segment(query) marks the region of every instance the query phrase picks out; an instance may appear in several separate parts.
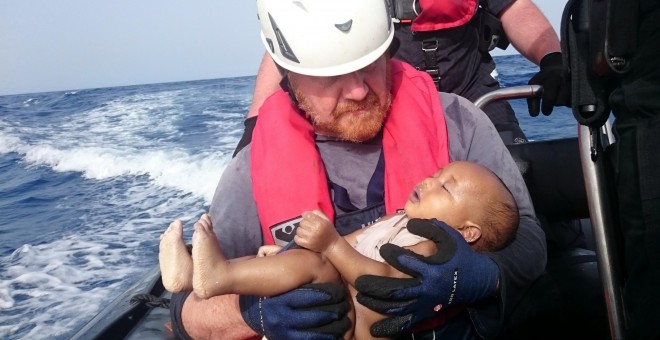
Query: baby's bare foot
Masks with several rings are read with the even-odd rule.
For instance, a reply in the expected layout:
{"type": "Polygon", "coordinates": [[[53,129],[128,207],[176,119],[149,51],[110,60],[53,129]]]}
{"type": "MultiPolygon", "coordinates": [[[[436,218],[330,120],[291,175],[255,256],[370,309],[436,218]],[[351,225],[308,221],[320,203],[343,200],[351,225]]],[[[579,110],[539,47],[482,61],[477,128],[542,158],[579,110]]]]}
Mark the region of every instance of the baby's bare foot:
{"type": "Polygon", "coordinates": [[[159,257],[160,268],[164,287],[169,291],[174,293],[192,289],[192,272],[193,268],[192,259],[183,240],[183,226],[181,220],[176,220],[171,223],[166,231],[160,236],[159,257]]]}
{"type": "Polygon", "coordinates": [[[213,229],[209,214],[204,214],[194,226],[195,230],[192,240],[193,246],[192,256],[193,258],[193,290],[198,297],[206,299],[218,295],[226,293],[223,278],[225,277],[226,259],[223,254],[216,236],[213,229]]]}

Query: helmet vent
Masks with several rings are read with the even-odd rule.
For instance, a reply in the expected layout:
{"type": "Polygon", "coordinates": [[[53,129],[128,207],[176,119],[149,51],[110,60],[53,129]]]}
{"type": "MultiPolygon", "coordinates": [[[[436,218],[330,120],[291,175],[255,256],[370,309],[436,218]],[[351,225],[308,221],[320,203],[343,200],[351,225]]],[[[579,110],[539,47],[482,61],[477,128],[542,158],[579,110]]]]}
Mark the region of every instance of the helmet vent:
{"type": "Polygon", "coordinates": [[[349,32],[351,28],[352,24],[352,19],[350,19],[350,20],[344,23],[339,24],[335,24],[335,27],[341,31],[344,32],[349,32]]]}
{"type": "Polygon", "coordinates": [[[271,15],[269,13],[269,18],[279,46],[282,56],[288,59],[297,63],[300,63],[298,59],[292,51],[283,34],[280,30],[277,24],[271,15]]]}
{"type": "Polygon", "coordinates": [[[271,39],[267,38],[266,40],[271,53],[274,53],[275,51],[273,43],[271,39]]]}

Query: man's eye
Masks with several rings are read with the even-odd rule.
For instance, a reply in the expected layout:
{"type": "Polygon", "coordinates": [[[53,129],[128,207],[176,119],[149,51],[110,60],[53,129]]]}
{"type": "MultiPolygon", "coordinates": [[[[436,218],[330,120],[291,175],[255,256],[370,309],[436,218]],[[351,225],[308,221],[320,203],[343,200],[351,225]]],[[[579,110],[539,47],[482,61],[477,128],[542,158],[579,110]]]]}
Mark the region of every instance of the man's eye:
{"type": "Polygon", "coordinates": [[[330,86],[336,82],[339,77],[337,76],[331,76],[327,77],[323,77],[319,79],[319,83],[322,87],[326,87],[330,86]]]}

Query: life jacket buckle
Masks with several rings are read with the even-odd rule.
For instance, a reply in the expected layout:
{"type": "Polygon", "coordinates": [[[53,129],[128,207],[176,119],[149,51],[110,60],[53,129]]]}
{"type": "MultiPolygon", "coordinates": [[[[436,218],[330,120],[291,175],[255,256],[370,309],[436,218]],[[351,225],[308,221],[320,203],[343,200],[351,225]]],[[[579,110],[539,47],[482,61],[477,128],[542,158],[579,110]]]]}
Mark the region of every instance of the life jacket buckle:
{"type": "Polygon", "coordinates": [[[435,53],[437,50],[439,46],[437,39],[431,38],[433,39],[426,39],[422,41],[422,50],[425,52],[430,52],[435,53]]]}
{"type": "Polygon", "coordinates": [[[441,78],[440,73],[440,68],[436,59],[436,53],[439,47],[439,44],[437,39],[433,37],[422,40],[422,50],[425,56],[425,66],[422,70],[430,75],[438,91],[440,90],[440,82],[441,78]]]}

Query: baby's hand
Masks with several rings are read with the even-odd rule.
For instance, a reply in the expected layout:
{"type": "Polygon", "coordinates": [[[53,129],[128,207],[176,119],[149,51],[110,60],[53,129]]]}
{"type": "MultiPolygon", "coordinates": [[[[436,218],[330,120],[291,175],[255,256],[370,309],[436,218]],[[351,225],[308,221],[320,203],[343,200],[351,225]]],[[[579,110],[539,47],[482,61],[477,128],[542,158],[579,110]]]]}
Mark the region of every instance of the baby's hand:
{"type": "Polygon", "coordinates": [[[296,235],[294,239],[295,243],[300,246],[316,252],[322,253],[336,241],[340,237],[334,226],[326,216],[320,210],[316,210],[309,212],[303,212],[302,215],[303,218],[296,231],[296,235]]]}
{"type": "Polygon", "coordinates": [[[266,245],[265,246],[261,246],[258,250],[257,257],[262,257],[276,255],[282,248],[281,246],[275,245],[266,245]]]}

